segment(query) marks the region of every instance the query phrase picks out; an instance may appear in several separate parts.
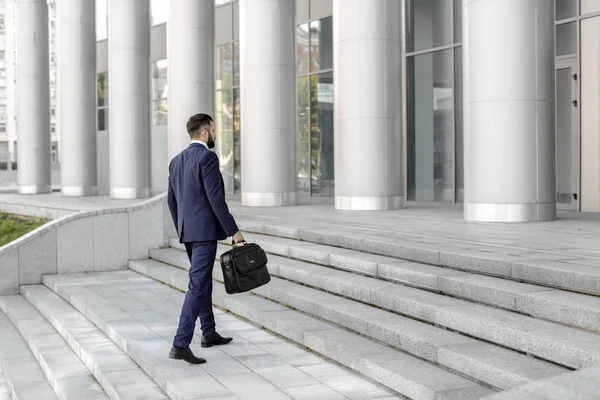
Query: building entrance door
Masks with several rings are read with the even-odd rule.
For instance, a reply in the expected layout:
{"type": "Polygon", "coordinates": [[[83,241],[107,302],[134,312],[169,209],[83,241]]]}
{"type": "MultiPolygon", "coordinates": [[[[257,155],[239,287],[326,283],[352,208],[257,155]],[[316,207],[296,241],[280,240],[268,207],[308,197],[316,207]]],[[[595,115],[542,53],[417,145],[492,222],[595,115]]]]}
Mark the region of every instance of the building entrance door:
{"type": "Polygon", "coordinates": [[[580,211],[580,148],[579,125],[579,105],[578,72],[576,59],[562,60],[556,62],[556,175],[557,209],[580,211]]]}

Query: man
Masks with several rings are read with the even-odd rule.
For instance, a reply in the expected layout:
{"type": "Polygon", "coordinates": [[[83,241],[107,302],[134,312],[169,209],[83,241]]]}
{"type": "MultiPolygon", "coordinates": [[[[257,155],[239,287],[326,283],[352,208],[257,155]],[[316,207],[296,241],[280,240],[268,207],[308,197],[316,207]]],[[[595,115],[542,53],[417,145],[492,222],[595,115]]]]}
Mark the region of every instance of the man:
{"type": "Polygon", "coordinates": [[[217,250],[217,242],[231,236],[235,244],[245,241],[226,205],[223,180],[220,172],[218,157],[214,152],[210,151],[215,145],[214,125],[211,116],[204,114],[196,114],[188,119],[187,130],[191,140],[190,146],[173,158],[169,166],[168,205],[179,236],[180,243],[184,243],[191,265],[188,290],[182,308],[179,325],[169,357],[173,359],[183,360],[193,364],[203,364],[206,360],[195,356],[189,347],[193,337],[196,320],[200,317],[203,336],[201,342],[202,347],[228,344],[232,339],[223,337],[216,332],[214,315],[212,309],[212,272],[217,250]]]}

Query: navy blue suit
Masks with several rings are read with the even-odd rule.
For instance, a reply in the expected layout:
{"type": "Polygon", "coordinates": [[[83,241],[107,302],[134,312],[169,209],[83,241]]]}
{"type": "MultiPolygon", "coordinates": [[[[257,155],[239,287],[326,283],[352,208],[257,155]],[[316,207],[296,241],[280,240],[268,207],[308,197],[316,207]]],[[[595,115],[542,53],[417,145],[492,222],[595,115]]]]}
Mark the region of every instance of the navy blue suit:
{"type": "Polygon", "coordinates": [[[217,242],[238,233],[238,227],[226,204],[224,186],[217,155],[202,144],[193,142],[189,147],[173,158],[169,166],[168,205],[181,242],[185,245],[191,265],[189,276],[190,280],[182,310],[178,329],[174,342],[176,347],[187,348],[192,340],[196,321],[200,316],[203,335],[209,336],[215,333],[215,322],[212,307],[212,271],[216,256],[217,242]]]}

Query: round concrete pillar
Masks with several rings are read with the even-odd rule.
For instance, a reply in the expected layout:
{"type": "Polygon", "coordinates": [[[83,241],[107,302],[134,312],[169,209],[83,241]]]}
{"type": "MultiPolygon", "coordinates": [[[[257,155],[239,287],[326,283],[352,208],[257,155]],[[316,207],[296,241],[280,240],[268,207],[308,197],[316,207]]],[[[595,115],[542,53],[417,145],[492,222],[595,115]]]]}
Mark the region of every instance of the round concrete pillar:
{"type": "Polygon", "coordinates": [[[16,98],[15,69],[15,31],[16,27],[15,20],[15,0],[5,0],[5,55],[6,77],[6,96],[7,100],[6,113],[6,132],[8,140],[8,169],[12,169],[12,163],[16,160],[15,147],[15,143],[17,139],[16,120],[16,98]]]}
{"type": "Polygon", "coordinates": [[[126,199],[145,198],[150,196],[150,135],[151,131],[150,114],[150,8],[149,0],[109,0],[109,20],[108,35],[109,69],[108,73],[110,114],[109,119],[110,183],[110,197],[117,199],[126,199]]]}
{"type": "Polygon", "coordinates": [[[335,132],[335,208],[343,210],[381,210],[402,208],[405,202],[402,167],[402,149],[401,100],[402,96],[401,77],[401,3],[396,0],[333,0],[333,9],[335,132]]]}
{"type": "Polygon", "coordinates": [[[61,150],[61,191],[64,196],[87,196],[97,194],[96,135],[96,55],[95,2],[87,0],[62,0],[57,3],[57,41],[61,42],[58,48],[59,76],[65,78],[59,79],[57,91],[60,95],[57,107],[60,126],[61,150]]]}
{"type": "Polygon", "coordinates": [[[295,79],[296,75],[295,54],[295,0],[240,0],[240,74],[241,120],[242,132],[241,142],[242,206],[285,206],[297,204],[295,149],[296,145],[295,126],[295,79]]]}
{"type": "Polygon", "coordinates": [[[168,127],[168,148],[169,160],[189,145],[190,139],[186,129],[186,123],[190,116],[199,113],[205,113],[210,115],[214,118],[214,19],[214,0],[178,0],[169,2],[169,22],[167,26],[168,76],[169,104],[168,127]]]}
{"type": "Polygon", "coordinates": [[[554,79],[555,71],[554,2],[549,0],[463,0],[463,37],[464,115],[465,119],[464,148],[465,194],[464,219],[474,221],[505,222],[548,221],[556,218],[555,167],[555,106],[554,79]]]}
{"type": "Polygon", "coordinates": [[[51,192],[51,153],[50,117],[49,56],[49,41],[48,8],[46,0],[15,0],[17,61],[16,73],[18,89],[17,94],[18,142],[18,190],[20,194],[38,194],[51,192]]]}

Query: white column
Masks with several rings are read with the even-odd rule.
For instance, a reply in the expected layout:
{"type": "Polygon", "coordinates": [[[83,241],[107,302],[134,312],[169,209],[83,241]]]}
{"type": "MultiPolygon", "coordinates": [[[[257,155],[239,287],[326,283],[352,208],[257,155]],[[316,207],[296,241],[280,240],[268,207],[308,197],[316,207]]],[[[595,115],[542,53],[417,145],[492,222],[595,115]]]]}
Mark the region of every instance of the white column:
{"type": "Polygon", "coordinates": [[[167,25],[168,77],[168,146],[169,160],[189,145],[190,139],[186,130],[186,123],[190,116],[199,113],[210,114],[214,119],[214,32],[214,0],[178,0],[169,2],[169,21],[167,25]]]}
{"type": "Polygon", "coordinates": [[[58,120],[61,128],[60,137],[62,154],[61,169],[61,191],[64,196],[85,196],[97,194],[96,135],[96,54],[95,19],[95,2],[87,0],[59,0],[57,4],[57,40],[61,43],[57,53],[60,79],[57,86],[60,96],[57,102],[58,120]]]}
{"type": "Polygon", "coordinates": [[[108,35],[109,69],[108,73],[110,114],[109,119],[110,183],[110,197],[117,199],[132,199],[150,197],[150,72],[150,8],[148,0],[109,0],[109,22],[108,35]]]}
{"type": "Polygon", "coordinates": [[[556,216],[555,163],[555,119],[554,67],[555,63],[554,28],[554,2],[550,0],[463,0],[463,55],[465,138],[465,195],[464,216],[466,220],[497,222],[520,222],[553,220],[556,216]]]}
{"type": "Polygon", "coordinates": [[[240,65],[241,117],[242,135],[241,140],[242,206],[283,206],[297,204],[296,180],[295,140],[295,76],[296,72],[295,57],[295,0],[240,0],[240,65]]]}
{"type": "Polygon", "coordinates": [[[335,208],[345,210],[374,210],[397,209],[403,207],[405,198],[402,172],[401,87],[401,6],[398,0],[333,0],[333,9],[335,118],[335,208]]]}
{"type": "Polygon", "coordinates": [[[15,143],[17,138],[16,121],[16,95],[15,72],[15,31],[16,27],[15,20],[15,0],[5,0],[5,14],[4,18],[5,24],[5,55],[6,77],[6,89],[7,105],[6,109],[8,146],[9,150],[8,168],[12,170],[12,163],[16,160],[15,147],[15,143]]]}
{"type": "Polygon", "coordinates": [[[49,42],[48,7],[45,0],[16,0],[16,25],[17,65],[16,72],[18,89],[17,94],[18,142],[18,189],[20,194],[34,194],[49,193],[51,189],[51,153],[49,71],[49,42]]]}

